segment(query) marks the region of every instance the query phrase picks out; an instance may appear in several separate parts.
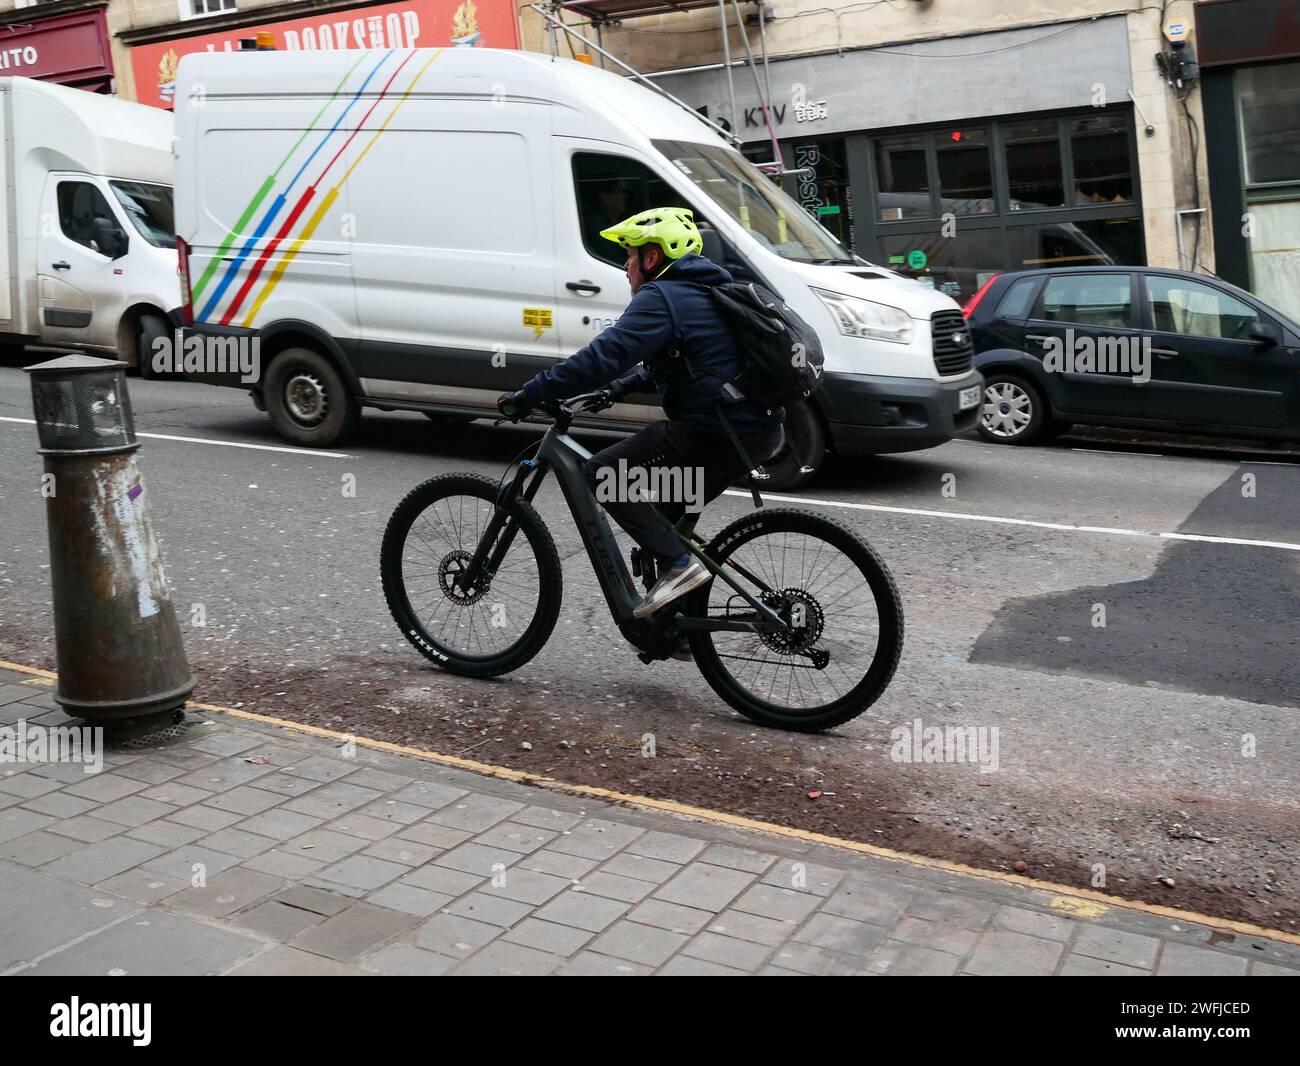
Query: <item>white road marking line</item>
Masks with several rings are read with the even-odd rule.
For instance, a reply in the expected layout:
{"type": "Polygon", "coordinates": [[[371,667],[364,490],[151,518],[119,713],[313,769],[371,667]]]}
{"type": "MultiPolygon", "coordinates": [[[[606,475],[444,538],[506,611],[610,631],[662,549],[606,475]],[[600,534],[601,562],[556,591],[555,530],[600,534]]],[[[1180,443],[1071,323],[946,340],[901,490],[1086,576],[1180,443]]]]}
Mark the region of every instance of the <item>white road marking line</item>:
{"type": "MultiPolygon", "coordinates": [[[[1282,549],[1300,552],[1300,543],[1280,542],[1174,532],[1160,532],[1111,527],[1077,525],[997,516],[815,499],[762,493],[764,499],[779,502],[907,515],[1010,525],[1070,532],[1105,534],[1119,536],[1139,537],[1282,549]]],[[[725,490],[726,495],[750,498],[748,490],[725,490]]]]}
{"type": "MultiPolygon", "coordinates": [[[[278,446],[270,446],[257,444],[143,432],[137,432],[136,437],[192,443],[285,453],[316,457],[339,458],[356,458],[345,453],[337,453],[318,450],[278,446]]],[[[36,425],[35,419],[28,419],[0,416],[0,421],[36,425]]]]}

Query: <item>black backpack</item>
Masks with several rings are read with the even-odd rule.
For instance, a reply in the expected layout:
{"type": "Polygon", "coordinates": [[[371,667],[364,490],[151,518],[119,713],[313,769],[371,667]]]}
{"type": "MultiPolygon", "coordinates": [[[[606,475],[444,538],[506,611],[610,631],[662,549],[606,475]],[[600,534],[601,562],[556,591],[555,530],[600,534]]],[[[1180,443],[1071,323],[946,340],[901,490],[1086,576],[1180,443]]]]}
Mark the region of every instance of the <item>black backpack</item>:
{"type": "Polygon", "coordinates": [[[770,409],[809,397],[820,386],[824,367],[824,356],[817,333],[790,307],[768,289],[755,283],[732,282],[711,287],[714,302],[732,330],[744,361],[743,370],[730,382],[752,403],[770,409]]]}
{"type": "MultiPolygon", "coordinates": [[[[742,369],[734,378],[726,379],[722,392],[731,400],[743,397],[759,407],[771,409],[809,397],[820,386],[825,358],[817,334],[798,314],[768,289],[755,283],[730,282],[714,286],[700,286],[708,289],[721,315],[731,328],[743,361],[742,369]]],[[[661,286],[676,335],[676,318],[666,284],[661,286]]]]}

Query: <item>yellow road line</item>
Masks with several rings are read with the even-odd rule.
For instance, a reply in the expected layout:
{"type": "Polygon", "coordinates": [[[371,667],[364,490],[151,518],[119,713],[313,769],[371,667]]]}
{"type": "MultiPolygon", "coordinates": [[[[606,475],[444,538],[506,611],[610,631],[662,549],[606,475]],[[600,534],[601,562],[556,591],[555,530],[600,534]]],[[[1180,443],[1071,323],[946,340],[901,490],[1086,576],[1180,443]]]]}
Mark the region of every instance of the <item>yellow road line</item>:
{"type": "MultiPolygon", "coordinates": [[[[1082,917],[1097,917],[1113,907],[1299,946],[1300,935],[1177,908],[1114,896],[1096,890],[1044,881],[1018,874],[977,868],[961,863],[904,852],[872,844],[833,836],[700,807],[592,786],[565,782],[544,775],[384,741],[235,708],[189,701],[190,708],[288,729],[373,750],[412,757],[484,775],[559,791],[674,814],[705,822],[758,831],[808,843],[822,844],[902,863],[950,872],[1054,894],[1047,906],[1059,912],[1082,917]]],[[[54,679],[54,673],[0,660],[0,668],[54,679]]]]}

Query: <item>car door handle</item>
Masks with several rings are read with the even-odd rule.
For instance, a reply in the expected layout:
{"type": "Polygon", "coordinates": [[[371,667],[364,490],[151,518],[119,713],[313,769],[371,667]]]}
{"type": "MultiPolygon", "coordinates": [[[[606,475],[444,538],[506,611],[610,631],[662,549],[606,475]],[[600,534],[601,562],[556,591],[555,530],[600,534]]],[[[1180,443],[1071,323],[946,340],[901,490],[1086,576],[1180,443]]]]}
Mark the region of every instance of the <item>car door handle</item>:
{"type": "Polygon", "coordinates": [[[1178,351],[1170,349],[1156,348],[1153,347],[1149,350],[1158,357],[1167,359],[1179,355],[1178,351]]]}
{"type": "Polygon", "coordinates": [[[566,283],[566,288],[571,291],[578,292],[589,295],[597,294],[601,291],[601,287],[586,279],[575,282],[573,281],[566,283]]]}
{"type": "Polygon", "coordinates": [[[53,262],[52,267],[55,269],[64,270],[71,269],[71,264],[66,261],[53,262]]]}
{"type": "Polygon", "coordinates": [[[1028,335],[1024,336],[1026,340],[1035,342],[1044,345],[1052,341],[1054,338],[1047,335],[1028,335]]]}

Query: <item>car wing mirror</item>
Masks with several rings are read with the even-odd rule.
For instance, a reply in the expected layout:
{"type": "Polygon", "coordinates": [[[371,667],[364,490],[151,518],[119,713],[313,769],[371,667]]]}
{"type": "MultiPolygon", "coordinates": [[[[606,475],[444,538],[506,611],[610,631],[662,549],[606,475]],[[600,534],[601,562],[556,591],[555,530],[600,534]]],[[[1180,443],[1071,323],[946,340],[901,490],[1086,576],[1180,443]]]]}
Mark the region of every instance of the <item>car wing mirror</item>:
{"type": "Polygon", "coordinates": [[[1248,332],[1249,338],[1255,341],[1257,346],[1262,349],[1280,345],[1282,341],[1281,331],[1273,323],[1263,322],[1258,322],[1251,326],[1248,332]]]}

